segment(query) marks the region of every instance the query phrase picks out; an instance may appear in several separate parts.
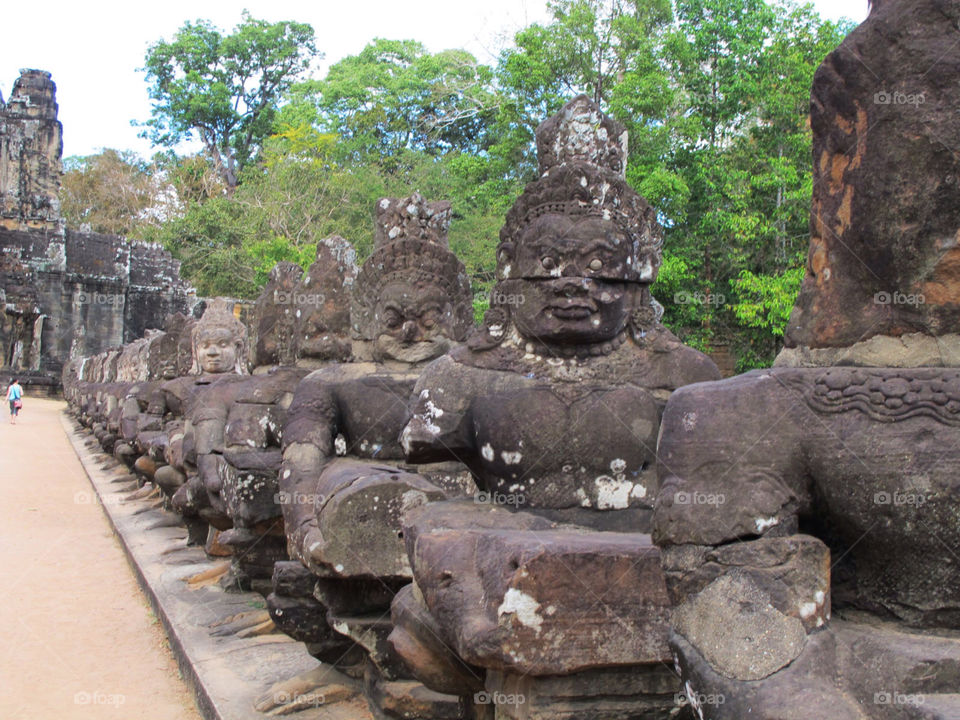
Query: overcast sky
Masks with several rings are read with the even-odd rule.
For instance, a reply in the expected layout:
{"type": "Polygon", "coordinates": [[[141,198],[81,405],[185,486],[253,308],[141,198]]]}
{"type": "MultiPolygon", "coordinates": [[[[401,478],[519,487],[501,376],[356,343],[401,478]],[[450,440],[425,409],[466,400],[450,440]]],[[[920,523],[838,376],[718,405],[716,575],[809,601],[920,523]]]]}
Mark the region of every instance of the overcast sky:
{"type": "MultiPolygon", "coordinates": [[[[420,40],[432,52],[450,48],[467,48],[483,62],[493,63],[497,52],[522,26],[547,19],[546,0],[289,0],[245,0],[238,2],[199,0],[163,0],[147,3],[128,0],[49,0],[35,5],[28,0],[5,3],[0,22],[0,92],[6,100],[21,67],[49,70],[56,85],[60,119],[64,127],[64,156],[92,154],[105,147],[135,150],[148,157],[153,153],[149,143],[138,138],[130,120],[146,121],[150,113],[144,74],[136,70],[142,66],[146,48],[160,38],[169,39],[186,20],[208,19],[223,30],[232,30],[245,7],[254,17],[270,21],[291,20],[310,23],[316,32],[317,46],[326,56],[317,68],[319,76],[331,62],[360,51],[373,37],[420,40]]],[[[822,15],[834,19],[844,16],[859,22],[867,15],[867,0],[814,0],[822,15]]]]}

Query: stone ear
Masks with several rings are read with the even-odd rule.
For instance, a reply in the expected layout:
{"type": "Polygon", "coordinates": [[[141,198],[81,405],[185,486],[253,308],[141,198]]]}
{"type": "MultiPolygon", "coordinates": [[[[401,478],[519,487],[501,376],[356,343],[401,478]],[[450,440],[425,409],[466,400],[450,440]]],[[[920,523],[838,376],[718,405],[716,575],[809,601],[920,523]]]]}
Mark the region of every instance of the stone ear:
{"type": "Polygon", "coordinates": [[[497,259],[499,263],[509,262],[513,260],[515,256],[515,244],[512,242],[502,242],[497,250],[497,259]]]}

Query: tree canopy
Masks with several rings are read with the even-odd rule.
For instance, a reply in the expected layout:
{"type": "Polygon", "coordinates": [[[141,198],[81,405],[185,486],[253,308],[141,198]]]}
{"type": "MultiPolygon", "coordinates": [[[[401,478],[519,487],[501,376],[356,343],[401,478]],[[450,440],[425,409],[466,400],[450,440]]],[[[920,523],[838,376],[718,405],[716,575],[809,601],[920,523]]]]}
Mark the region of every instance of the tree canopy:
{"type": "Polygon", "coordinates": [[[285,21],[271,24],[251,17],[245,11],[242,22],[227,36],[204,19],[185,23],[170,42],[160,40],[147,50],[144,67],[153,104],[151,118],[146,123],[146,136],[155,144],[172,148],[183,140],[198,137],[228,189],[236,188],[240,173],[265,138],[271,133],[277,104],[293,82],[307,70],[312,59],[317,56],[312,26],[305,24],[285,21]]]}

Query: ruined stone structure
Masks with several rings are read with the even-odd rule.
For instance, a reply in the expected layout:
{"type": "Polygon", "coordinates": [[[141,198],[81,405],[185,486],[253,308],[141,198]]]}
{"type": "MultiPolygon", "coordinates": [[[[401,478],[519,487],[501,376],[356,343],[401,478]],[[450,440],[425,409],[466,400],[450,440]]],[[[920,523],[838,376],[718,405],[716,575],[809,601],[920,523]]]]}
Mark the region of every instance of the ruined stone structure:
{"type": "Polygon", "coordinates": [[[0,227],[7,230],[34,229],[57,230],[60,223],[58,194],[60,187],[62,144],[62,127],[57,119],[56,88],[48,73],[37,70],[24,70],[15,82],[10,98],[5,104],[0,96],[0,227]]]}
{"type": "Polygon", "coordinates": [[[679,390],[666,405],[659,454],[662,483],[656,506],[654,538],[662,549],[669,590],[678,607],[670,642],[689,693],[701,701],[699,717],[713,720],[830,718],[841,720],[945,719],[960,717],[960,517],[957,500],[960,489],[960,365],[955,324],[960,303],[960,277],[956,261],[958,229],[958,157],[943,140],[957,129],[959,56],[953,46],[960,7],[935,0],[873,2],[870,15],[817,70],[812,95],[815,173],[808,272],[790,322],[788,346],[773,369],[679,390]]]}
{"type": "Polygon", "coordinates": [[[168,313],[189,311],[194,303],[192,291],[179,279],[179,263],[157,246],[128,242],[122,238],[67,229],[59,214],[58,195],[61,175],[62,129],[56,115],[55,86],[48,73],[37,70],[24,70],[5,105],[0,98],[0,296],[4,309],[0,319],[0,367],[25,379],[26,384],[56,386],[65,363],[72,358],[88,356],[142,337],[148,328],[159,328],[168,313]]]}

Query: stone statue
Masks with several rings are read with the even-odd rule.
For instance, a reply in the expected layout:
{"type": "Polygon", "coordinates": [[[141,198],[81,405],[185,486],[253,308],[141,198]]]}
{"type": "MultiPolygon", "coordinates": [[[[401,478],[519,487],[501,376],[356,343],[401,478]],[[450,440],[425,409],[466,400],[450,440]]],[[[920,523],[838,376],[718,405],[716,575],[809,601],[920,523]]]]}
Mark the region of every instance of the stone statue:
{"type": "Polygon", "coordinates": [[[247,328],[233,315],[233,302],[217,297],[209,303],[203,315],[190,330],[191,354],[191,374],[162,384],[148,406],[148,413],[166,425],[167,441],[164,453],[170,467],[156,478],[159,485],[172,495],[172,505],[187,521],[191,542],[204,542],[207,537],[207,524],[221,530],[231,527],[223,505],[206,490],[206,486],[218,488],[217,468],[222,450],[227,407],[232,400],[233,386],[247,376],[247,328]]]}
{"type": "Polygon", "coordinates": [[[409,458],[456,457],[469,465],[482,491],[524,495],[524,506],[551,517],[609,529],[612,522],[634,530],[648,525],[656,485],[655,450],[660,410],[672,391],[683,384],[718,378],[717,368],[706,356],[681,344],[659,321],[661,310],[649,291],[660,263],[661,233],[653,209],[627,185],[621,173],[625,162],[625,131],[582,95],[537,130],[541,158],[557,164],[541,167],[542,177],[529,185],[508,214],[498,249],[498,279],[483,328],[466,344],[430,367],[418,382],[415,414],[401,436],[409,458]],[[588,157],[602,157],[607,167],[585,161],[591,142],[601,148],[588,157]],[[592,128],[592,135],[574,132],[580,126],[592,128]]]}
{"type": "Polygon", "coordinates": [[[938,65],[945,56],[960,9],[934,0],[874,2],[868,19],[825,59],[814,79],[811,122],[814,132],[814,191],[807,275],[789,326],[788,341],[774,368],[679,390],[665,407],[660,448],[661,487],[656,506],[654,538],[661,547],[669,588],[677,604],[671,644],[688,691],[702,700],[699,716],[716,720],[830,717],[838,720],[960,717],[957,670],[960,666],[960,538],[957,508],[960,425],[960,363],[951,319],[960,308],[956,267],[958,157],[939,149],[940,138],[958,129],[956,89],[946,89],[938,65]]]}
{"type": "Polygon", "coordinates": [[[462,265],[449,250],[447,240],[451,211],[449,202],[428,203],[417,194],[405,199],[381,199],[376,207],[377,227],[374,252],[363,265],[354,286],[351,309],[351,324],[355,340],[354,355],[358,360],[386,363],[393,361],[408,365],[427,362],[445,353],[455,341],[463,340],[472,326],[472,298],[468,278],[462,265]]]}
{"type": "Polygon", "coordinates": [[[283,430],[283,459],[278,486],[291,562],[278,564],[268,605],[278,625],[295,638],[305,641],[313,655],[355,675],[366,670],[387,683],[403,675],[402,665],[387,645],[390,602],[395,591],[411,578],[400,526],[403,508],[467,492],[474,486],[460,466],[405,467],[399,435],[410,416],[409,403],[413,387],[424,366],[464,339],[472,325],[472,296],[466,271],[446,245],[451,205],[447,202],[428,202],[416,194],[406,199],[382,199],[378,204],[375,249],[361,267],[352,288],[353,363],[332,365],[312,372],[297,387],[283,430]]]}
{"type": "Polygon", "coordinates": [[[473,503],[434,503],[405,513],[404,532],[416,585],[395,599],[393,644],[424,683],[450,678],[434,688],[471,697],[478,691],[528,696],[526,707],[497,708],[497,717],[528,717],[567,696],[578,697],[578,718],[608,717],[612,707],[632,702],[665,719],[673,709],[678,680],[665,668],[668,601],[657,555],[648,535],[657,485],[655,452],[662,408],[673,391],[684,384],[720,378],[718,369],[705,355],[683,345],[659,321],[661,309],[649,292],[661,261],[661,231],[652,208],[625,183],[626,130],[582,95],[537,129],[541,177],[528,185],[507,216],[497,253],[498,280],[483,327],[468,342],[428,366],[416,384],[414,413],[401,438],[410,462],[457,459],[469,467],[480,490],[473,503]],[[623,578],[628,565],[632,580],[611,584],[603,611],[587,589],[606,586],[602,576],[623,578]],[[433,632],[455,653],[456,663],[429,651],[433,632]]]}
{"type": "Polygon", "coordinates": [[[217,459],[218,486],[207,491],[220,497],[232,525],[218,540],[234,552],[231,574],[221,581],[270,593],[274,563],[288,560],[278,484],[283,428],[298,384],[312,369],[350,359],[349,291],[356,278],[355,252],[347,241],[336,236],[319,241],[316,258],[306,273],[292,263],[278,263],[256,303],[253,320],[257,329],[254,357],[255,375],[234,386],[225,407],[226,417],[222,458],[217,459]]]}

